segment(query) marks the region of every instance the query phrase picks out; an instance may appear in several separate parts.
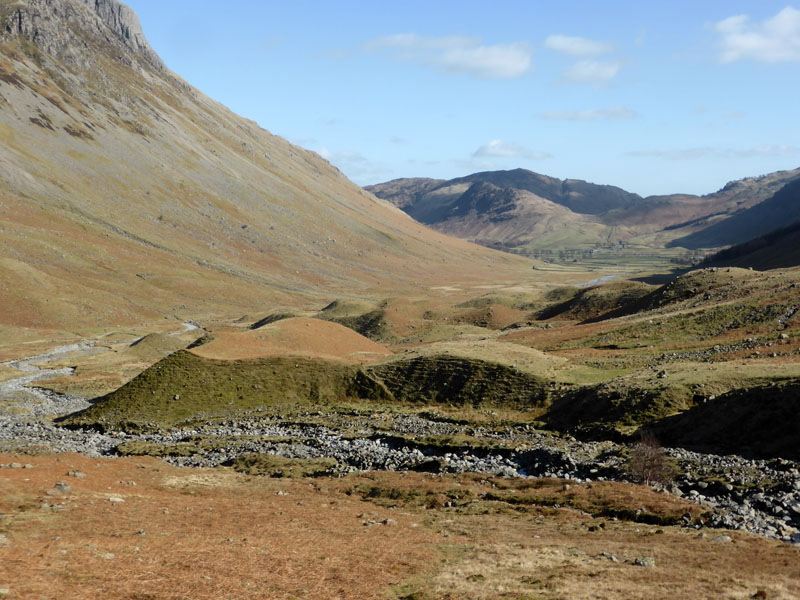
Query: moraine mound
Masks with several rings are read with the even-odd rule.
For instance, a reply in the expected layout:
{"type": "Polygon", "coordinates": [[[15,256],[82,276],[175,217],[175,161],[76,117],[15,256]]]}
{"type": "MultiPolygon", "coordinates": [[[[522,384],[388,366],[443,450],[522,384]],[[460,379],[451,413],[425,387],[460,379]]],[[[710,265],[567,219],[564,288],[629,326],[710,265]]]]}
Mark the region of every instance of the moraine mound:
{"type": "Polygon", "coordinates": [[[352,362],[369,362],[392,355],[391,351],[384,346],[370,340],[349,328],[336,323],[312,318],[294,317],[279,320],[254,330],[218,333],[212,341],[192,349],[193,353],[204,358],[222,360],[236,360],[262,358],[270,356],[291,355],[322,358],[352,362]]]}
{"type": "Polygon", "coordinates": [[[66,427],[88,427],[100,430],[154,431],[168,429],[196,421],[205,421],[236,416],[245,412],[300,403],[316,404],[354,399],[385,399],[387,395],[380,385],[370,379],[355,365],[316,358],[270,356],[245,360],[216,360],[202,357],[187,351],[178,351],[160,361],[117,390],[103,397],[89,408],[57,420],[66,427]]]}

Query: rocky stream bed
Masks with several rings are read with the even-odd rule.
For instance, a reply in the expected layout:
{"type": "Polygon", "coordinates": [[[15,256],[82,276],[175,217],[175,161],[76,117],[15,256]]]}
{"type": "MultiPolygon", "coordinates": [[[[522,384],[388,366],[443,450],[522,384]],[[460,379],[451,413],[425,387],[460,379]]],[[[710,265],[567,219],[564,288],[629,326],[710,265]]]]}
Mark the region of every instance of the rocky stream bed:
{"type": "MultiPolygon", "coordinates": [[[[162,456],[165,461],[178,466],[212,467],[231,463],[238,456],[245,454],[269,454],[290,458],[335,458],[334,476],[362,470],[419,470],[443,473],[477,472],[512,477],[556,477],[577,482],[596,480],[628,481],[628,476],[623,466],[625,446],[609,442],[583,442],[567,437],[517,426],[499,431],[409,415],[394,415],[391,426],[376,427],[368,416],[348,416],[346,432],[335,425],[341,414],[310,413],[304,416],[317,421],[328,421],[327,425],[298,422],[295,414],[289,422],[277,416],[248,418],[163,433],[135,434],[63,429],[42,416],[0,416],[0,449],[82,453],[95,457],[120,456],[120,450],[136,444],[168,448],[201,440],[218,442],[206,451],[162,456]],[[474,448],[469,441],[441,443],[442,436],[468,436],[470,441],[487,440],[492,444],[474,448]]],[[[800,465],[786,460],[750,460],[737,456],[717,456],[668,447],[665,452],[679,463],[682,474],[665,490],[709,507],[707,526],[746,530],[764,536],[800,544],[800,465]]]]}
{"type": "MultiPolygon", "coordinates": [[[[414,470],[441,473],[477,472],[508,477],[549,477],[575,481],[630,480],[624,463],[628,447],[608,441],[583,442],[567,435],[538,430],[521,423],[498,428],[453,421],[431,412],[418,414],[314,411],[290,415],[249,416],[160,433],[101,432],[57,427],[52,418],[88,407],[88,400],[29,386],[36,380],[53,372],[36,366],[77,348],[69,347],[50,355],[6,365],[21,370],[20,378],[2,383],[0,397],[6,410],[0,411],[0,451],[76,452],[95,457],[114,457],[122,454],[154,453],[176,466],[213,467],[229,464],[239,455],[263,454],[302,459],[335,459],[335,466],[328,471],[333,477],[364,470],[414,470]]],[[[677,448],[664,449],[677,464],[681,473],[663,490],[709,507],[706,526],[738,529],[800,545],[800,464],[782,459],[759,460],[699,453],[677,448]]],[[[90,351],[88,346],[76,350],[90,351]]]]}

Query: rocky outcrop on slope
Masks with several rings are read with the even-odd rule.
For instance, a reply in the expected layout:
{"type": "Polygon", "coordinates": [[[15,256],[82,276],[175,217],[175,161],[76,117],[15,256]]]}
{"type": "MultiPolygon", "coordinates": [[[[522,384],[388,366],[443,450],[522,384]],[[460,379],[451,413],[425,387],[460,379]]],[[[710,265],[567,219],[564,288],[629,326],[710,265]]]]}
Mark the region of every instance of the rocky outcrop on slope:
{"type": "Polygon", "coordinates": [[[166,69],[164,64],[147,42],[136,14],[131,8],[117,0],[24,0],[11,3],[5,0],[0,8],[0,39],[6,40],[21,36],[42,51],[74,66],[85,67],[94,63],[93,46],[100,41],[111,45],[119,51],[118,59],[129,65],[142,63],[158,70],[166,69]]]}

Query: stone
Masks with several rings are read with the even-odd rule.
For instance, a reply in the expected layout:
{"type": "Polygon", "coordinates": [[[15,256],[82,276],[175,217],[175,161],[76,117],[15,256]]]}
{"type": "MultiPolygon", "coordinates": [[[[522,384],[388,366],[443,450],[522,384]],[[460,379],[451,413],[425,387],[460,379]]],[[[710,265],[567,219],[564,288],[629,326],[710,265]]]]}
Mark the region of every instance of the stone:
{"type": "Polygon", "coordinates": [[[66,496],[71,494],[72,490],[70,486],[62,482],[57,482],[52,489],[47,491],[47,495],[52,496],[66,496]]]}
{"type": "Polygon", "coordinates": [[[109,497],[109,502],[114,503],[112,504],[123,503],[126,501],[122,498],[118,497],[109,497]]]}
{"type": "Polygon", "coordinates": [[[726,535],[722,535],[714,537],[709,541],[712,543],[727,543],[732,542],[732,538],[730,536],[726,535]]]}
{"type": "Polygon", "coordinates": [[[655,559],[652,557],[637,557],[634,561],[634,565],[644,567],[655,567],[656,565],[655,559]]]}
{"type": "Polygon", "coordinates": [[[388,518],[384,520],[383,519],[382,524],[388,526],[397,526],[397,521],[393,519],[389,518],[388,518]]]}
{"type": "Polygon", "coordinates": [[[68,476],[81,479],[87,477],[87,475],[81,471],[77,470],[71,470],[73,471],[69,471],[68,476]]]}

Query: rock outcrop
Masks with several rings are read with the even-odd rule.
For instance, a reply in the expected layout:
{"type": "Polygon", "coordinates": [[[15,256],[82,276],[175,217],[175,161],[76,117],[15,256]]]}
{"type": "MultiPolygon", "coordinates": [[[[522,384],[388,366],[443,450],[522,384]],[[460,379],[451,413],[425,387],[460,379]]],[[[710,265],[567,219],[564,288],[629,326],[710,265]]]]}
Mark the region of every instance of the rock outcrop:
{"type": "Polygon", "coordinates": [[[129,7],[116,0],[25,0],[13,2],[6,0],[0,5],[1,35],[3,41],[20,36],[35,45],[42,51],[74,66],[86,67],[94,63],[93,48],[98,42],[110,44],[119,51],[117,58],[128,65],[145,65],[158,70],[164,70],[165,66],[146,40],[136,13],[129,7]]]}

